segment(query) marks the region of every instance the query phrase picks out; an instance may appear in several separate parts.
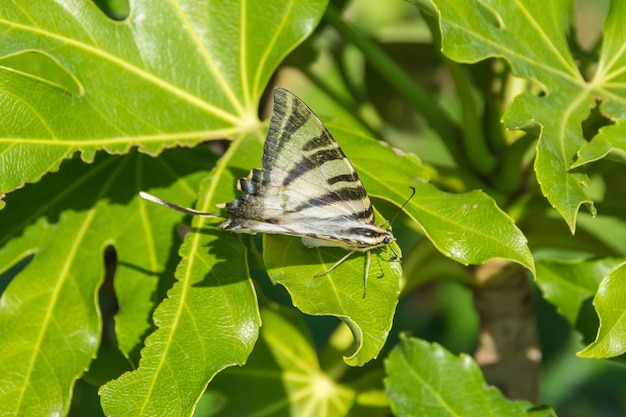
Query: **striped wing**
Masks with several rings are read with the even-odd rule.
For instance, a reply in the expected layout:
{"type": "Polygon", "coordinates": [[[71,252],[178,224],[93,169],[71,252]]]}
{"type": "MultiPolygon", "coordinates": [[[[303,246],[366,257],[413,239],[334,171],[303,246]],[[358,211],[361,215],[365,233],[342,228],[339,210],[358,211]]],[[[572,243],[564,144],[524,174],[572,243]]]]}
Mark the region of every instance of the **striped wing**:
{"type": "Polygon", "coordinates": [[[321,220],[350,219],[368,223],[373,221],[372,205],[358,176],[349,161],[328,130],[307,105],[294,95],[283,89],[275,89],[274,112],[264,150],[263,161],[263,170],[267,177],[267,184],[288,203],[282,206],[287,214],[296,213],[321,220]]]}
{"type": "Polygon", "coordinates": [[[246,193],[234,202],[226,204],[226,208],[234,216],[221,226],[228,230],[251,233],[262,232],[317,238],[328,241],[338,241],[336,245],[352,248],[369,248],[379,245],[373,242],[349,245],[357,239],[351,234],[390,234],[374,225],[372,205],[356,172],[328,130],[310,108],[294,95],[286,90],[277,87],[274,92],[274,111],[264,149],[262,170],[253,170],[248,178],[239,179],[239,188],[246,193]]]}

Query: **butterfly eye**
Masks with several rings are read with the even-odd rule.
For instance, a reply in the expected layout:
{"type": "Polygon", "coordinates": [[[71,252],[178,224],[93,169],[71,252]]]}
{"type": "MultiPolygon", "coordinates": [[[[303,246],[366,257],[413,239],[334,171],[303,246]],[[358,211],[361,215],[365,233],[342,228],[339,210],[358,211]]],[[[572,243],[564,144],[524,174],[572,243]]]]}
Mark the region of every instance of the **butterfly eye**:
{"type": "Polygon", "coordinates": [[[373,237],[377,234],[375,232],[369,229],[361,228],[356,228],[352,229],[352,232],[359,235],[367,237],[373,237]]]}

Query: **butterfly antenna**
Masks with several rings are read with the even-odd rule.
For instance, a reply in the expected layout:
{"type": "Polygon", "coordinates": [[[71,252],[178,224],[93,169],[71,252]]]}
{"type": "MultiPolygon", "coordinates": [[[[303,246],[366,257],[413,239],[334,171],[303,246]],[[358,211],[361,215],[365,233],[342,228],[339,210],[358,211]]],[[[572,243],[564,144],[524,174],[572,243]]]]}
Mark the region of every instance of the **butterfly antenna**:
{"type": "Polygon", "coordinates": [[[172,209],[189,215],[206,217],[215,218],[224,218],[224,217],[211,213],[196,210],[179,206],[170,202],[163,200],[148,193],[141,191],[140,190],[139,194],[143,199],[159,204],[172,209]]]}
{"type": "Polygon", "coordinates": [[[391,220],[387,222],[389,226],[390,227],[395,220],[402,211],[403,209],[414,196],[416,193],[416,188],[413,186],[408,186],[411,188],[412,192],[411,194],[401,206],[398,210],[394,215],[391,220]]]}

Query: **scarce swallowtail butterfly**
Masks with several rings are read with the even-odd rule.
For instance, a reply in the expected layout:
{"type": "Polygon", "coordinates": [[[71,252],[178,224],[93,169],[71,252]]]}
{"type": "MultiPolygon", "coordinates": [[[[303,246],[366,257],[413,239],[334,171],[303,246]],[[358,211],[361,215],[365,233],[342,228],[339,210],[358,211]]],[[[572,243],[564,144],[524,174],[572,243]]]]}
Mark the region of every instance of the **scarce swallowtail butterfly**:
{"type": "MultiPolygon", "coordinates": [[[[349,161],[327,128],[306,104],[293,94],[283,88],[275,88],[274,93],[274,114],[271,120],[262,158],[262,169],[253,169],[248,177],[239,179],[237,188],[245,193],[235,201],[219,205],[231,214],[219,227],[232,232],[253,234],[260,233],[279,234],[300,237],[306,247],[334,246],[350,251],[320,276],[328,274],[355,252],[367,252],[367,259],[364,280],[364,298],[366,293],[371,250],[391,243],[395,240],[391,231],[375,224],[372,205],[360,179],[349,161]]],[[[218,215],[181,207],[141,191],[143,198],[190,215],[224,218],[218,215]]]]}

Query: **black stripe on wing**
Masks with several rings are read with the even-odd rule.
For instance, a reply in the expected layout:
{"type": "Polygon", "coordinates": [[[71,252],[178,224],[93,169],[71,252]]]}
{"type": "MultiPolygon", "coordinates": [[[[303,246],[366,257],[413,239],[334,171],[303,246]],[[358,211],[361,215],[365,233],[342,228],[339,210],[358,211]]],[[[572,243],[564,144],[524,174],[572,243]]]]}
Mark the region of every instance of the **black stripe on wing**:
{"type": "Polygon", "coordinates": [[[352,174],[343,174],[332,177],[327,179],[327,184],[332,185],[339,182],[349,182],[354,183],[358,181],[359,180],[358,175],[357,177],[354,173],[352,174]]]}
{"type": "Polygon", "coordinates": [[[308,152],[321,148],[332,146],[334,147],[338,146],[336,142],[328,130],[324,127],[320,135],[311,138],[303,145],[302,150],[308,152]]]}
{"type": "MultiPolygon", "coordinates": [[[[311,207],[316,207],[329,206],[343,202],[354,201],[362,201],[365,191],[360,183],[356,186],[352,187],[347,187],[332,191],[320,196],[310,198],[290,211],[293,212],[298,212],[311,207]]],[[[366,206],[363,211],[351,213],[341,217],[350,218],[369,223],[373,221],[373,210],[371,202],[368,200],[366,206]]]]}
{"type": "Polygon", "coordinates": [[[290,93],[283,89],[278,88],[274,90],[274,114],[271,120],[268,133],[264,147],[263,164],[263,169],[269,172],[272,168],[269,162],[281,158],[280,153],[283,148],[303,125],[305,125],[313,113],[303,102],[290,93]]]}
{"type": "MultiPolygon", "coordinates": [[[[339,147],[331,149],[324,149],[309,155],[305,155],[298,161],[292,167],[283,181],[282,185],[287,186],[294,181],[326,163],[327,162],[338,160],[344,160],[348,163],[347,159],[339,147]]],[[[354,182],[358,179],[354,175],[354,182]]]]}

